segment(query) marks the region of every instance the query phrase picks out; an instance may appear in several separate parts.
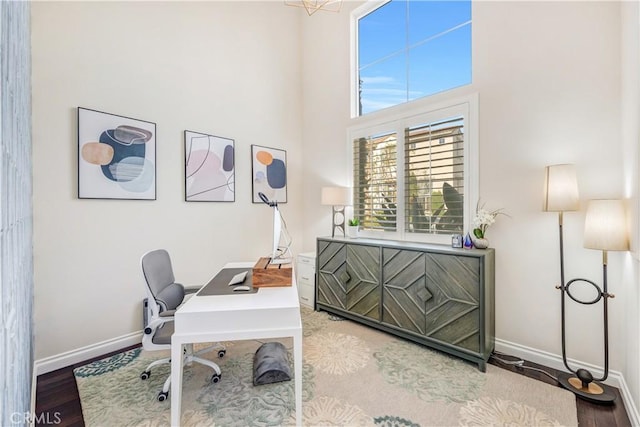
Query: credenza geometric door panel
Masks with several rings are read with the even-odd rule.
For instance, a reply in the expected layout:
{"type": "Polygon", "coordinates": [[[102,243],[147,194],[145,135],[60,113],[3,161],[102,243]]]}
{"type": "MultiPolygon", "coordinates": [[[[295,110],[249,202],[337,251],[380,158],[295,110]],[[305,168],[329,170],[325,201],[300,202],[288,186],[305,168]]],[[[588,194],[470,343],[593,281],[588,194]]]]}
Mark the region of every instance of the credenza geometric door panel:
{"type": "Polygon", "coordinates": [[[495,266],[493,249],[479,250],[466,250],[437,245],[369,239],[317,238],[317,288],[316,307],[477,363],[480,370],[486,371],[486,363],[495,345],[494,294],[495,266]]]}
{"type": "Polygon", "coordinates": [[[428,253],[426,257],[426,265],[427,287],[434,296],[426,302],[426,336],[474,351],[479,351],[480,345],[480,322],[479,277],[480,267],[478,258],[460,257],[440,254],[428,253]]]}
{"type": "Polygon", "coordinates": [[[382,321],[386,323],[424,335],[426,331],[426,302],[434,297],[427,288],[426,282],[424,253],[394,249],[383,248],[383,310],[382,321]]]}
{"type": "Polygon", "coordinates": [[[375,246],[355,245],[347,245],[347,275],[346,279],[347,289],[347,309],[351,312],[376,320],[380,320],[380,248],[375,246]]]}
{"type": "Polygon", "coordinates": [[[318,302],[326,304],[372,319],[379,320],[380,307],[379,279],[380,265],[380,248],[373,246],[351,245],[340,242],[319,242],[318,251],[318,302]]]}
{"type": "Polygon", "coordinates": [[[331,306],[345,310],[347,309],[347,287],[345,281],[342,279],[346,277],[346,244],[334,242],[320,241],[318,244],[317,261],[318,265],[317,270],[317,302],[327,304],[331,306]]]}
{"type": "Polygon", "coordinates": [[[383,322],[435,339],[474,351],[479,351],[480,343],[479,324],[479,262],[477,258],[460,257],[442,254],[383,248],[383,322]]]}

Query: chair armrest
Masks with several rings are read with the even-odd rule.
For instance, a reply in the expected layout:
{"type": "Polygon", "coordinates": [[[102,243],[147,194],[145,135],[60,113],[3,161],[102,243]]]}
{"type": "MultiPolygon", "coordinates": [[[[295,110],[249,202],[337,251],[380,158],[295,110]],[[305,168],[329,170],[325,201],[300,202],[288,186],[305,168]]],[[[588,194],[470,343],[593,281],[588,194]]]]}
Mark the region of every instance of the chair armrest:
{"type": "Polygon", "coordinates": [[[164,312],[159,314],[159,316],[152,319],[148,323],[143,330],[145,335],[150,335],[154,333],[156,329],[162,326],[166,323],[174,322],[174,315],[175,310],[164,312]]]}

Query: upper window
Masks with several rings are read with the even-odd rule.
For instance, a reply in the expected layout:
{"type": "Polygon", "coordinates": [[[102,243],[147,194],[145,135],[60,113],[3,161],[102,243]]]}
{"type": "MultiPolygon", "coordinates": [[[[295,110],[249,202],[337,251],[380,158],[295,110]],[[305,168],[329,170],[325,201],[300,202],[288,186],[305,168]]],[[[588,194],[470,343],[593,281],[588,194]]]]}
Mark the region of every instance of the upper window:
{"type": "Polygon", "coordinates": [[[390,0],[357,20],[357,113],[361,115],[471,83],[471,1],[424,1],[390,0]]]}

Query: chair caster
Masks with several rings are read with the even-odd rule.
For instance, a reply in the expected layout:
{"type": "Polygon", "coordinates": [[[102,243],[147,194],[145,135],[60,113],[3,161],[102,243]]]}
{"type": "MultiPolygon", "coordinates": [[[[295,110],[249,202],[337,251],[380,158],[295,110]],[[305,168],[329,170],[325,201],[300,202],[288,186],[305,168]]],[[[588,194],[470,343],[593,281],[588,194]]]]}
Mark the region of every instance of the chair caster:
{"type": "Polygon", "coordinates": [[[224,357],[226,353],[226,349],[223,349],[218,351],[218,356],[219,358],[223,358],[224,357]]]}
{"type": "Polygon", "coordinates": [[[168,398],[169,392],[160,392],[157,397],[157,399],[159,402],[163,402],[164,401],[168,398]]]}
{"type": "Polygon", "coordinates": [[[144,371],[140,376],[141,380],[147,380],[150,376],[150,371],[144,371]]]}
{"type": "Polygon", "coordinates": [[[214,383],[214,384],[219,382],[221,378],[221,374],[217,374],[217,373],[213,375],[211,379],[211,382],[214,383]]]}

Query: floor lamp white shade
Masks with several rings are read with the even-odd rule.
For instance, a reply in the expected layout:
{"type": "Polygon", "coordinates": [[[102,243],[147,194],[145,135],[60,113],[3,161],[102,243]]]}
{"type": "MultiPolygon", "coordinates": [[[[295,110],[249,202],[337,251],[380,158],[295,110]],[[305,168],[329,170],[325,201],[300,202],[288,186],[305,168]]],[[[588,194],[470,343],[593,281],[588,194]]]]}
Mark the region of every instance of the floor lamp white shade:
{"type": "Polygon", "coordinates": [[[543,211],[555,211],[559,212],[566,211],[575,211],[579,209],[579,198],[577,180],[575,166],[572,164],[559,164],[545,167],[545,190],[543,211]]]}
{"type": "Polygon", "coordinates": [[[625,204],[623,200],[589,200],[587,208],[584,231],[584,247],[592,249],[597,249],[607,251],[625,251],[629,249],[629,240],[627,230],[627,224],[625,204]]]}

